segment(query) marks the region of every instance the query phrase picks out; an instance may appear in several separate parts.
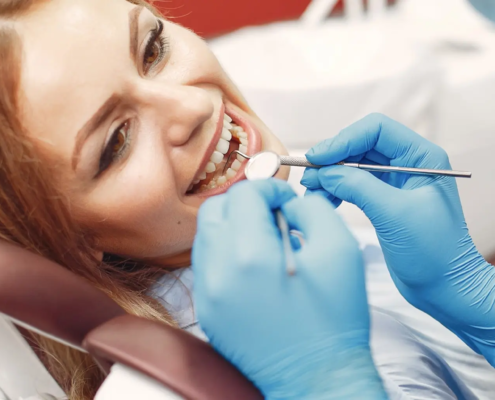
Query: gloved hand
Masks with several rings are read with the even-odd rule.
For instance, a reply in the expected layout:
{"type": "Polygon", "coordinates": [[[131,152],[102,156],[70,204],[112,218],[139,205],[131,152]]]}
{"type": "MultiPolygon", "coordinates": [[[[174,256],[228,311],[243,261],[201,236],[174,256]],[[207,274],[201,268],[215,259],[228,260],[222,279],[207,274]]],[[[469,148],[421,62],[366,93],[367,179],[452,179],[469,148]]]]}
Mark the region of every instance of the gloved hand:
{"type": "Polygon", "coordinates": [[[361,255],[355,240],[327,201],[321,198],[306,199],[297,198],[287,183],[273,179],[265,181],[243,182],[231,188],[227,194],[209,199],[200,210],[198,221],[198,231],[193,249],[193,267],[195,275],[194,298],[200,323],[212,345],[258,387],[267,399],[311,399],[354,398],[367,399],[386,398],[370,354],[369,343],[369,317],[361,255]],[[281,208],[290,226],[301,231],[305,237],[305,245],[295,252],[297,271],[294,277],[286,273],[281,237],[275,222],[273,210],[281,208]]]}
{"type": "MultiPolygon", "coordinates": [[[[355,204],[363,210],[376,229],[390,273],[401,294],[413,305],[429,314],[455,333],[473,349],[483,354],[491,364],[495,366],[495,268],[486,262],[478,252],[468,232],[459,197],[455,179],[450,177],[435,177],[393,173],[373,173],[342,166],[329,166],[319,170],[314,169],[306,171],[301,183],[308,188],[308,194],[323,193],[336,205],[342,200],[355,204]]],[[[382,115],[372,114],[343,130],[335,137],[318,144],[307,153],[308,160],[314,164],[329,165],[345,160],[362,163],[437,169],[451,169],[447,155],[444,150],[418,135],[404,126],[382,115]]]]}

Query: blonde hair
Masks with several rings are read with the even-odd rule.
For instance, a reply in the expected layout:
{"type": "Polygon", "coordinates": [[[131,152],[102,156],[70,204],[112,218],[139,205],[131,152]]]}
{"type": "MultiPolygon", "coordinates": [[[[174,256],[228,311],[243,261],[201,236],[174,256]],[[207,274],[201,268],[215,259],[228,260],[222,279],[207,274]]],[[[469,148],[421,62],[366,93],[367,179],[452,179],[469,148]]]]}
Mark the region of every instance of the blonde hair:
{"type": "MultiPolygon", "coordinates": [[[[13,243],[58,263],[104,292],[129,313],[169,324],[175,324],[163,307],[146,294],[155,277],[162,271],[146,265],[130,271],[98,261],[94,256],[93,239],[77,225],[70,214],[66,198],[52,183],[50,178],[53,167],[43,162],[26,133],[19,115],[19,95],[21,75],[22,44],[19,36],[10,24],[0,24],[0,239],[13,243]]],[[[35,334],[32,338],[39,348],[44,363],[71,400],[92,399],[105,377],[90,356],[35,334]]],[[[31,7],[42,0],[0,0],[0,19],[8,19],[29,11],[31,7]]],[[[143,0],[126,0],[136,4],[142,4],[157,12],[143,0]]]]}

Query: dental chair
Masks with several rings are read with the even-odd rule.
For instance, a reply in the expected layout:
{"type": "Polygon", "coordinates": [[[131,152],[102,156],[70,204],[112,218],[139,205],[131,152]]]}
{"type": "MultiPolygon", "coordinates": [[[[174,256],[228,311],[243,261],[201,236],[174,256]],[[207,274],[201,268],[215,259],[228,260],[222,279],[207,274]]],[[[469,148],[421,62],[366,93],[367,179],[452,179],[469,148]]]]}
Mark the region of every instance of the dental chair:
{"type": "MultiPolygon", "coordinates": [[[[0,240],[0,312],[18,326],[46,336],[82,351],[89,352],[107,376],[94,399],[101,400],[126,400],[130,399],[165,400],[183,399],[188,400],[255,400],[262,399],[260,392],[238,371],[207,344],[185,332],[168,326],[126,314],[121,308],[103,293],[59,265],[0,240]]],[[[9,393],[0,392],[0,396],[10,400],[9,393]]]]}

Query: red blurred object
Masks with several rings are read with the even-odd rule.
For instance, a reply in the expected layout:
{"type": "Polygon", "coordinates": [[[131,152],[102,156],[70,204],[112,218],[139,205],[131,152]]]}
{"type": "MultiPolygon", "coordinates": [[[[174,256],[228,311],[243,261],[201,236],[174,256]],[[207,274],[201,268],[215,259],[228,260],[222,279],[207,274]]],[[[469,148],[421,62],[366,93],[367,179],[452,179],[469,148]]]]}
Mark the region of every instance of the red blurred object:
{"type": "MultiPolygon", "coordinates": [[[[309,4],[311,0],[251,0],[247,1],[241,0],[150,0],[171,20],[189,28],[204,37],[215,36],[235,30],[245,26],[265,24],[276,21],[298,19],[309,4]]],[[[331,14],[341,14],[343,9],[343,2],[341,0],[331,14]]],[[[389,4],[394,4],[398,0],[388,0],[389,4]]],[[[368,0],[363,0],[366,4],[368,0]]]]}

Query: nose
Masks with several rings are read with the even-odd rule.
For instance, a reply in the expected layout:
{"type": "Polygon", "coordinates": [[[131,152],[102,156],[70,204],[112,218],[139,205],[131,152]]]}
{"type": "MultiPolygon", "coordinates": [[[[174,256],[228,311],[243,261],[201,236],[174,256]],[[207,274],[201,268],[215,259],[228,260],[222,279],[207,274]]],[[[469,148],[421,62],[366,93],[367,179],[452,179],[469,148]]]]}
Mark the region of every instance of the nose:
{"type": "Polygon", "coordinates": [[[146,104],[147,112],[152,113],[154,123],[158,125],[156,128],[166,133],[166,140],[173,146],[181,146],[188,142],[196,129],[212,117],[214,110],[213,100],[206,90],[197,87],[172,84],[158,84],[152,82],[142,93],[142,103],[146,104]]]}

